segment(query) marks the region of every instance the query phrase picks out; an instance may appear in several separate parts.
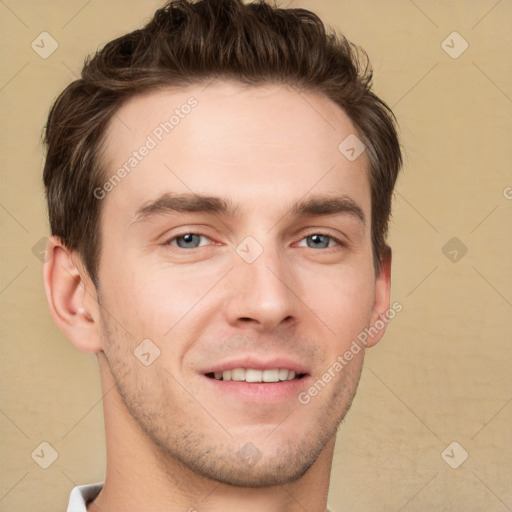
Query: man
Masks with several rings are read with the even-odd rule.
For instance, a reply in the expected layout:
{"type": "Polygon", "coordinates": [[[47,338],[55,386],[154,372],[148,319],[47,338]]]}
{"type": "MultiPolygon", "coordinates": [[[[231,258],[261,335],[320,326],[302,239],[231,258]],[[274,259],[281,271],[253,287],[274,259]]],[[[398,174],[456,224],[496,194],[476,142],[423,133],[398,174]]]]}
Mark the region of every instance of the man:
{"type": "Polygon", "coordinates": [[[390,314],[390,250],[385,242],[393,188],[402,161],[392,113],[371,91],[371,73],[361,53],[341,36],[327,33],[315,14],[301,9],[279,9],[264,3],[245,4],[240,0],[171,1],[143,28],[109,43],[83,69],[82,76],[62,93],[51,110],[46,131],[47,155],[44,173],[52,235],[43,277],[53,320],[81,351],[97,353],[103,391],[108,468],[104,483],[74,488],[68,511],[212,511],[325,512],[336,431],[349,408],[359,380],[365,349],[380,341],[390,314]]]}

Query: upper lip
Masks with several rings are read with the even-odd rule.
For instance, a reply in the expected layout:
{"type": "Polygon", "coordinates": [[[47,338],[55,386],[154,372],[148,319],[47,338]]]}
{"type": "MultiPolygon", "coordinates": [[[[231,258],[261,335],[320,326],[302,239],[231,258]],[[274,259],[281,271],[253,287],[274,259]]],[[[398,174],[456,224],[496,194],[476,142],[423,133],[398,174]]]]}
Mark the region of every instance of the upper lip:
{"type": "Polygon", "coordinates": [[[206,368],[201,372],[204,374],[215,372],[221,372],[238,368],[247,368],[259,370],[278,369],[286,369],[295,371],[296,374],[304,374],[308,373],[306,366],[298,362],[286,357],[275,357],[271,359],[265,359],[254,356],[247,356],[245,357],[226,360],[206,368]]]}

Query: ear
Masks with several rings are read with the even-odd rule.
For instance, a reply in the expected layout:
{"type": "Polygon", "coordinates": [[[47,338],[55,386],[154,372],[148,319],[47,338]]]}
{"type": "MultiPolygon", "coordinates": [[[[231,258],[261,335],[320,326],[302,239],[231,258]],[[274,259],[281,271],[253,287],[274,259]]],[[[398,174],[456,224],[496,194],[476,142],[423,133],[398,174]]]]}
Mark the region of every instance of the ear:
{"type": "Polygon", "coordinates": [[[386,330],[387,324],[389,320],[391,277],[391,268],[392,252],[390,247],[386,246],[382,256],[380,269],[376,277],[375,286],[375,298],[373,310],[371,316],[370,325],[368,328],[369,335],[365,344],[367,348],[377,344],[383,336],[386,330]]]}
{"type": "Polygon", "coordinates": [[[44,270],[44,283],[46,295],[52,317],[56,324],[72,342],[76,347],[85,352],[98,352],[102,350],[99,326],[99,308],[96,289],[82,264],[79,256],[65,247],[59,238],[51,237],[47,242],[44,270]]]}

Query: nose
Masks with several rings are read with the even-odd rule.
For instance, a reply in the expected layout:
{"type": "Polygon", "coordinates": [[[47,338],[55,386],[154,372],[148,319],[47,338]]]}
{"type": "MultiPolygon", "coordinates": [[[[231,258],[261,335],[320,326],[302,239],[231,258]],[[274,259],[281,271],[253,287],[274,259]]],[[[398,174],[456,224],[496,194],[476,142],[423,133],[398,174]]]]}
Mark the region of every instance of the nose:
{"type": "Polygon", "coordinates": [[[229,273],[229,282],[227,282],[227,299],[225,303],[225,313],[229,324],[238,327],[255,329],[260,332],[269,331],[283,324],[292,324],[298,317],[297,310],[300,306],[297,289],[298,284],[293,277],[293,270],[278,251],[265,249],[261,255],[250,264],[235,254],[235,268],[229,273]]]}

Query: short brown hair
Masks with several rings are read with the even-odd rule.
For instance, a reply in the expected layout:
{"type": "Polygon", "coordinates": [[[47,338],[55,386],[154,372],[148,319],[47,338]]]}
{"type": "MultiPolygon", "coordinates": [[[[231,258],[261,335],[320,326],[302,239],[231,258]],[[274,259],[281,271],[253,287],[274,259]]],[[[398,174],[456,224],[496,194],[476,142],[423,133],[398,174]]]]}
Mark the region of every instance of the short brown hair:
{"type": "Polygon", "coordinates": [[[73,82],[61,93],[50,111],[45,133],[47,152],[44,175],[51,231],[66,247],[79,253],[94,284],[98,286],[98,263],[101,246],[101,202],[92,192],[106,180],[100,152],[107,125],[123,102],[136,95],[167,86],[188,86],[218,77],[250,85],[273,83],[289,85],[303,91],[321,93],[345,110],[366,148],[372,199],[371,232],[375,270],[379,268],[386,240],[393,190],[402,161],[394,116],[388,106],[372,92],[372,72],[366,53],[332,30],[327,31],[321,20],[313,13],[304,9],[281,9],[262,0],[246,5],[242,0],[172,0],[157,12],[146,26],[110,42],[85,63],[80,79],[73,82]]]}

